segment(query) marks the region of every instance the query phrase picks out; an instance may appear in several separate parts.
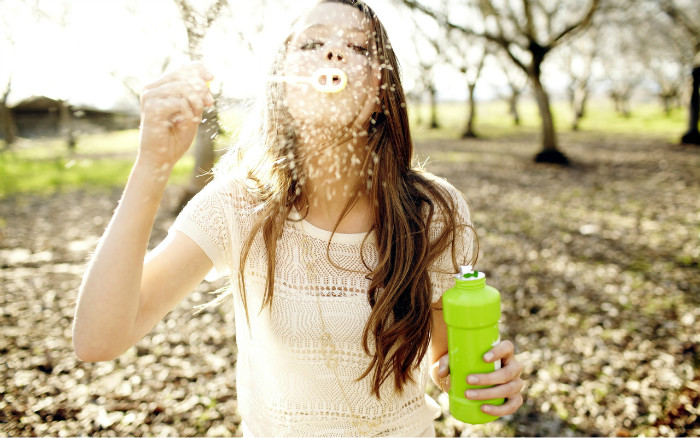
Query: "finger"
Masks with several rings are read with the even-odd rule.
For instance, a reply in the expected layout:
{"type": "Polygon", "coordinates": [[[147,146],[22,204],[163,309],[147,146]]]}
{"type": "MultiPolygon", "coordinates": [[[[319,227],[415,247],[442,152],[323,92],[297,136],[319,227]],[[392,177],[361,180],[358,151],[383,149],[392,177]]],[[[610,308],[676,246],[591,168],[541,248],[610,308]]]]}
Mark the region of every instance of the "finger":
{"type": "Polygon", "coordinates": [[[147,91],[150,98],[160,98],[175,97],[185,99],[189,104],[194,117],[201,117],[204,107],[208,105],[209,100],[213,101],[208,90],[204,89],[205,85],[201,80],[197,82],[191,81],[180,81],[168,83],[154,89],[147,91]]]}
{"type": "Polygon", "coordinates": [[[524,385],[523,380],[517,379],[506,383],[488,388],[476,389],[470,389],[465,392],[465,398],[472,400],[486,400],[498,398],[510,398],[520,393],[524,385]]]}
{"type": "Polygon", "coordinates": [[[508,340],[500,342],[486,353],[484,354],[483,358],[485,362],[492,362],[499,359],[504,359],[514,354],[514,346],[511,341],[508,340]]]}
{"type": "Polygon", "coordinates": [[[438,371],[438,376],[441,377],[446,377],[449,373],[449,358],[448,354],[444,354],[439,360],[438,362],[439,366],[438,371]]]}
{"type": "Polygon", "coordinates": [[[188,122],[195,123],[196,116],[192,111],[191,107],[188,101],[181,97],[168,96],[149,100],[144,104],[144,113],[147,117],[151,117],[169,122],[173,124],[188,122]]]}
{"type": "Polygon", "coordinates": [[[472,374],[467,377],[467,383],[474,385],[494,385],[503,384],[513,380],[519,377],[522,371],[522,365],[517,360],[513,359],[503,367],[490,373],[478,374],[472,374]]]}
{"type": "Polygon", "coordinates": [[[194,80],[179,80],[165,83],[157,87],[150,88],[144,90],[141,96],[142,101],[155,98],[175,96],[188,96],[191,98],[199,97],[205,104],[207,100],[212,98],[211,94],[205,84],[202,80],[192,81],[194,80]]]}
{"type": "Polygon", "coordinates": [[[495,405],[485,404],[481,406],[481,410],[487,414],[501,417],[503,416],[510,415],[517,411],[523,403],[523,399],[521,394],[518,394],[510,398],[509,397],[503,405],[495,405]]]}
{"type": "Polygon", "coordinates": [[[207,70],[201,62],[192,62],[194,63],[187,64],[170,71],[166,72],[155,81],[145,86],[143,90],[156,88],[170,82],[186,80],[197,78],[201,80],[205,85],[214,78],[213,74],[207,70]]]}

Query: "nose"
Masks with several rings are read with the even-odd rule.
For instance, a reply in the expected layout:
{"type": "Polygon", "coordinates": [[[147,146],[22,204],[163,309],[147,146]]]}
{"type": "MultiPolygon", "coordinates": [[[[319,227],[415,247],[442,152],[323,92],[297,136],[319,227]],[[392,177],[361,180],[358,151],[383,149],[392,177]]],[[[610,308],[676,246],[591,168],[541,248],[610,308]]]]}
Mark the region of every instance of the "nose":
{"type": "Polygon", "coordinates": [[[337,49],[335,50],[328,50],[326,57],[329,61],[331,61],[335,59],[338,61],[342,62],[344,58],[343,54],[338,50],[337,49]]]}

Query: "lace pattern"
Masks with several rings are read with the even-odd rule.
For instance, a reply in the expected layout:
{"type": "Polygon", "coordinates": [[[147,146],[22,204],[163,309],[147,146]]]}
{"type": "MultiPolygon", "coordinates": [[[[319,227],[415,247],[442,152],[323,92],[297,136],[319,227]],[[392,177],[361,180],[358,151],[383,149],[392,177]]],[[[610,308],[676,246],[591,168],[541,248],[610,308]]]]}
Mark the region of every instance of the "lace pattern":
{"type": "MultiPolygon", "coordinates": [[[[427,357],[414,372],[414,383],[406,385],[402,393],[395,392],[391,378],[382,388],[380,401],[373,396],[369,379],[357,380],[370,362],[362,347],[362,333],[371,310],[365,294],[369,285],[367,266],[375,266],[378,259],[374,236],[362,234],[335,234],[328,249],[329,232],[319,229],[304,221],[287,221],[277,249],[274,298],[271,307],[260,310],[264,295],[266,270],[264,245],[260,237],[255,240],[246,263],[246,280],[250,327],[247,323],[235,275],[238,269],[241,246],[256,219],[254,203],[240,183],[215,181],[193,199],[182,212],[171,229],[185,233],[201,246],[210,258],[219,274],[232,273],[237,346],[239,352],[237,366],[237,388],[240,414],[245,424],[244,430],[256,436],[418,435],[427,429],[439,413],[437,405],[425,395],[428,372],[427,357]],[[364,261],[359,255],[364,238],[364,261]],[[327,255],[331,258],[340,269],[329,262],[327,255]],[[313,275],[308,271],[311,264],[314,268],[313,275]]],[[[441,257],[436,270],[430,272],[434,301],[453,284],[451,256],[441,257]]],[[[446,184],[449,192],[454,195],[462,220],[468,220],[468,208],[460,193],[446,184]]],[[[469,247],[470,237],[459,242],[460,251],[469,247]]]]}

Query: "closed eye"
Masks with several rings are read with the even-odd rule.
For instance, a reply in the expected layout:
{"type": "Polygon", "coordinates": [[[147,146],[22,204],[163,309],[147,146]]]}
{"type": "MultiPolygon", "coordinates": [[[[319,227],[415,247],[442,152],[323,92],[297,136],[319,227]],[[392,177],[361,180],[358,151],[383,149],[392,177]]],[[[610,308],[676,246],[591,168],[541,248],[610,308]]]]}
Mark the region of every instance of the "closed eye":
{"type": "Polygon", "coordinates": [[[368,53],[368,48],[364,46],[360,45],[356,45],[351,43],[347,45],[349,46],[348,47],[359,53],[366,54],[368,53]]]}
{"type": "Polygon", "coordinates": [[[323,46],[324,43],[320,41],[314,40],[316,41],[311,41],[304,44],[301,47],[302,50],[314,50],[319,48],[323,46]]]}

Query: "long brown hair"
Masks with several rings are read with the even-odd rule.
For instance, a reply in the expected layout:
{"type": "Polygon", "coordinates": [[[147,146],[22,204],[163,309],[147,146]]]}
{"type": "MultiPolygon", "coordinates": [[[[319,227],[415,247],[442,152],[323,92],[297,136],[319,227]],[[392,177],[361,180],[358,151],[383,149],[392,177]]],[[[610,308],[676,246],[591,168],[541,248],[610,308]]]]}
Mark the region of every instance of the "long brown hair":
{"type": "MultiPolygon", "coordinates": [[[[363,192],[370,200],[379,261],[376,266],[366,266],[370,285],[366,296],[372,310],[363,332],[363,349],[372,360],[359,380],[371,375],[373,392],[378,398],[381,385],[392,376],[397,390],[413,379],[412,374],[427,352],[431,335],[431,285],[429,274],[439,256],[449,250],[455,273],[460,264],[474,264],[478,250],[457,254],[455,242],[459,233],[472,232],[476,242],[476,233],[469,223],[456,223],[454,214],[457,210],[456,202],[443,186],[421,170],[412,166],[413,148],[398,62],[382,24],[372,9],[361,1],[347,0],[322,0],[318,3],[339,3],[358,8],[369,21],[381,72],[381,85],[378,97],[382,109],[373,114],[367,139],[369,147],[362,164],[362,175],[368,175],[368,181],[355,188],[333,231],[363,192]],[[430,230],[440,232],[431,238],[430,230]],[[473,260],[464,260],[468,252],[473,260]]],[[[259,153],[254,164],[248,166],[244,177],[248,191],[260,203],[259,218],[243,244],[238,276],[242,300],[248,318],[244,268],[255,238],[260,232],[265,245],[267,263],[266,289],[262,307],[271,306],[274,294],[276,247],[283,230],[283,226],[295,204],[304,204],[304,174],[302,160],[296,152],[296,138],[291,117],[283,103],[283,86],[272,83],[267,86],[266,101],[261,108],[261,122],[250,138],[262,138],[262,142],[255,145],[259,153]]],[[[287,39],[278,54],[271,71],[273,75],[279,74],[284,58],[287,39]]],[[[242,148],[235,152],[238,163],[250,160],[250,149],[242,148]]],[[[230,172],[232,168],[224,165],[218,167],[219,174],[230,172]]]]}

